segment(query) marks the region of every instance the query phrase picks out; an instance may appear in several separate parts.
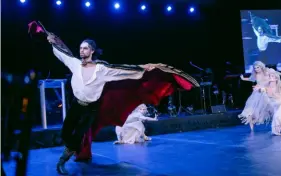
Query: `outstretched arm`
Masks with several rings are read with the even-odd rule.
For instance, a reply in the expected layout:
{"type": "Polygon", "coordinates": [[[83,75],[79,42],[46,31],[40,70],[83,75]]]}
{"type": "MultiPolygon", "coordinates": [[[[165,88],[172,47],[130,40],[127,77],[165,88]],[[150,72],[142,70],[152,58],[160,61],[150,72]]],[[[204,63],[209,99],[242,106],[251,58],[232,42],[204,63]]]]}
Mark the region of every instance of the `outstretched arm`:
{"type": "Polygon", "coordinates": [[[155,69],[155,65],[158,65],[156,64],[147,64],[143,65],[137,65],[142,68],[146,71],[150,71],[154,69],[155,69]]]}
{"type": "Polygon", "coordinates": [[[157,117],[153,118],[148,117],[141,115],[140,114],[139,119],[146,121],[158,121],[157,117]]]}
{"type": "Polygon", "coordinates": [[[255,82],[252,76],[248,77],[250,78],[245,78],[242,74],[240,76],[241,80],[246,81],[255,82]]]}
{"type": "Polygon", "coordinates": [[[281,43],[281,37],[279,38],[275,38],[267,37],[267,41],[270,42],[281,43]]]}
{"type": "Polygon", "coordinates": [[[129,69],[129,68],[127,69],[123,67],[108,67],[104,65],[101,64],[100,66],[102,67],[101,69],[107,81],[125,80],[126,79],[138,79],[142,78],[143,74],[144,74],[145,70],[129,69]]]}

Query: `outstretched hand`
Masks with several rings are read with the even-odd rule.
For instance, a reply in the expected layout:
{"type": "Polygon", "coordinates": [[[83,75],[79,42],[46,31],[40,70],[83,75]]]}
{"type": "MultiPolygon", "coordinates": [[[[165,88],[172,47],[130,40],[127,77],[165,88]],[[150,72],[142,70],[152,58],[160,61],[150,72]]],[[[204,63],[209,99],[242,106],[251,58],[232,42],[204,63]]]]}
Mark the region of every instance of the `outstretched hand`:
{"type": "Polygon", "coordinates": [[[158,121],[158,115],[156,113],[154,119],[156,121],[158,121]]]}
{"type": "Polygon", "coordinates": [[[55,41],[56,36],[53,34],[49,34],[47,37],[48,42],[51,44],[52,44],[56,43],[56,39],[55,41]]]}
{"type": "Polygon", "coordinates": [[[154,68],[156,67],[151,64],[144,64],[146,65],[142,65],[142,69],[143,67],[145,71],[152,71],[150,70],[156,69],[154,68]]]}

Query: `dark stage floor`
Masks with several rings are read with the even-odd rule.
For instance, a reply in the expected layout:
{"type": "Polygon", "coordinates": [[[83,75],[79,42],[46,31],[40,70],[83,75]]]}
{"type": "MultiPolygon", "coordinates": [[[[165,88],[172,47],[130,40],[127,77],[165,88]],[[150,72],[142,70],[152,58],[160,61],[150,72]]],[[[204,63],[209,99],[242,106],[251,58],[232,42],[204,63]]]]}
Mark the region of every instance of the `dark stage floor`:
{"type": "MultiPolygon", "coordinates": [[[[154,136],[152,141],[145,144],[125,145],[113,145],[112,142],[101,142],[93,143],[92,147],[93,151],[93,159],[90,164],[69,162],[67,166],[73,175],[114,176],[144,176],[148,175],[193,176],[234,176],[238,175],[247,176],[279,176],[281,173],[281,136],[271,136],[269,126],[258,126],[255,133],[250,133],[248,126],[237,126],[228,128],[203,130],[154,136]]],[[[47,149],[31,150],[28,168],[28,176],[43,176],[56,175],[55,166],[58,158],[62,151],[62,147],[56,147],[47,149]]],[[[13,163],[3,163],[8,176],[12,175],[15,167],[13,163]]]]}

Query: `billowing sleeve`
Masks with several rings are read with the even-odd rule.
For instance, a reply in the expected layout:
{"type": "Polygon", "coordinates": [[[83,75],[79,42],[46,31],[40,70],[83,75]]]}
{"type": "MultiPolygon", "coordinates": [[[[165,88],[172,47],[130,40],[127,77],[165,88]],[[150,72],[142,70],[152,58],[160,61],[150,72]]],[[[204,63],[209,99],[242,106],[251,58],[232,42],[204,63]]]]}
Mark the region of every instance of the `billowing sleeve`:
{"type": "Polygon", "coordinates": [[[268,42],[272,42],[281,43],[281,38],[273,38],[267,37],[268,42]]]}
{"type": "Polygon", "coordinates": [[[81,63],[77,58],[69,56],[64,53],[60,51],[55,47],[53,47],[53,51],[55,56],[69,68],[72,73],[78,68],[76,67],[80,65],[78,64],[82,64],[81,63]]]}
{"type": "Polygon", "coordinates": [[[116,68],[112,68],[105,66],[101,64],[101,69],[106,80],[107,81],[113,81],[129,79],[138,79],[142,78],[143,74],[144,74],[144,70],[136,70],[130,69],[116,68]]]}

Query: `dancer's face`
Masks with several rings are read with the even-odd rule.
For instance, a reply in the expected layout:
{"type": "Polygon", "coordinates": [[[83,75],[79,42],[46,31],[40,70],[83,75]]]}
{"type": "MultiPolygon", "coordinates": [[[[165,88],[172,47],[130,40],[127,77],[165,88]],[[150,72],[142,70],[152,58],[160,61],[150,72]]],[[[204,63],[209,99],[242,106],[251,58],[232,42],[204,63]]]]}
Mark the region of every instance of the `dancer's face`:
{"type": "Polygon", "coordinates": [[[139,111],[143,114],[145,114],[147,112],[147,108],[143,107],[139,108],[139,111]]]}
{"type": "Polygon", "coordinates": [[[273,74],[269,74],[269,81],[272,82],[276,82],[277,80],[276,76],[273,74]]]}
{"type": "Polygon", "coordinates": [[[263,33],[263,31],[261,27],[258,27],[258,32],[261,36],[263,33]]]}
{"type": "Polygon", "coordinates": [[[91,57],[91,56],[94,52],[91,48],[87,42],[82,42],[80,46],[80,56],[82,59],[86,59],[90,57],[91,57]]]}
{"type": "Polygon", "coordinates": [[[255,67],[254,65],[254,70],[256,73],[260,73],[262,70],[260,66],[256,65],[255,67]]]}

